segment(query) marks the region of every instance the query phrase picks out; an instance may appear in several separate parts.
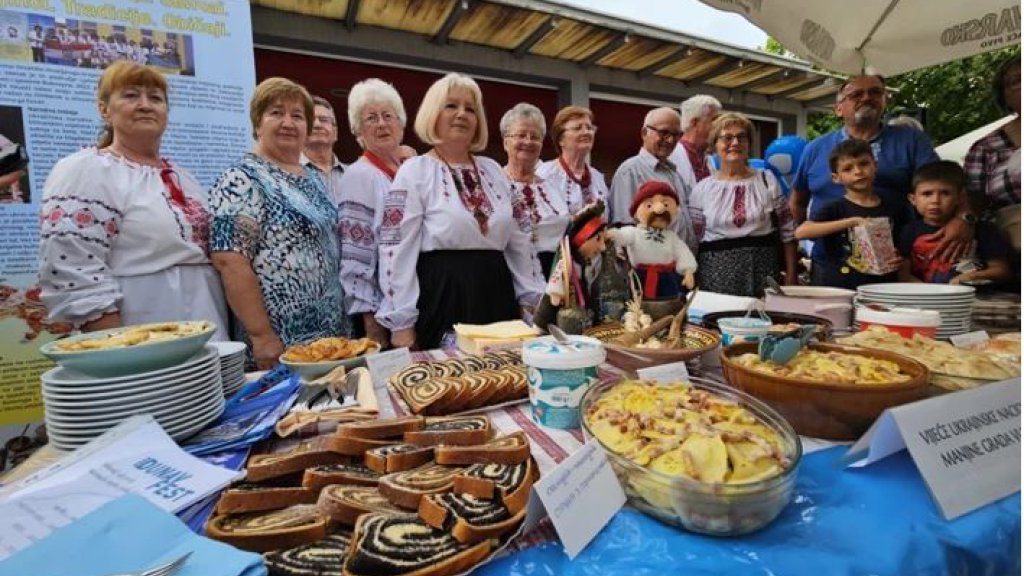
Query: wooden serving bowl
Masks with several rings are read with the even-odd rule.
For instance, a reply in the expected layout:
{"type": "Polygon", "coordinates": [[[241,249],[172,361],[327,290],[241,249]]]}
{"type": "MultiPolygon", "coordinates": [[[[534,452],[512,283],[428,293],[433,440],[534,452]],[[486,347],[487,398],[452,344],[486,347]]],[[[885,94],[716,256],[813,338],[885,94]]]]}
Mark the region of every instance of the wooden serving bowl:
{"type": "Polygon", "coordinates": [[[755,371],[735,362],[732,358],[748,353],[757,353],[757,343],[741,343],[722,350],[721,357],[723,375],[729,384],[762,400],[784,416],[800,435],[835,440],[856,440],[867,430],[885,409],[922,399],[927,391],[929,375],[927,367],[918,361],[888,351],[840,345],[816,343],[809,345],[809,349],[825,352],[835,351],[896,362],[902,372],[911,376],[910,381],[894,384],[850,384],[817,382],[776,376],[755,371]]]}
{"type": "Polygon", "coordinates": [[[596,338],[604,343],[609,363],[621,369],[632,372],[647,367],[669,363],[690,360],[712,350],[719,345],[721,339],[719,333],[692,325],[684,326],[683,335],[689,345],[685,348],[667,349],[658,349],[627,347],[609,342],[624,332],[622,324],[612,323],[591,328],[585,331],[585,335],[596,338]]]}

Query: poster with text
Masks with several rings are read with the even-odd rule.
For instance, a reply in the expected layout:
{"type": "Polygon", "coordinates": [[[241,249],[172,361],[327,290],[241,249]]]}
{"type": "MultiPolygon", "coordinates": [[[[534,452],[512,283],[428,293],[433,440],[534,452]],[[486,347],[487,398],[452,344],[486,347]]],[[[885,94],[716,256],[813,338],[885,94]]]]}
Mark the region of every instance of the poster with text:
{"type": "Polygon", "coordinates": [[[40,375],[54,365],[39,353],[39,346],[73,330],[71,325],[50,321],[39,299],[38,278],[39,206],[48,172],[59,159],[95,143],[101,127],[96,100],[96,85],[104,68],[119,60],[130,60],[150,66],[165,74],[169,84],[170,118],[161,142],[161,155],[183,165],[207,187],[251,146],[247,107],[255,82],[249,2],[242,0],[0,0],[0,166],[21,168],[0,177],[0,473],[13,467],[46,441],[40,375]]]}

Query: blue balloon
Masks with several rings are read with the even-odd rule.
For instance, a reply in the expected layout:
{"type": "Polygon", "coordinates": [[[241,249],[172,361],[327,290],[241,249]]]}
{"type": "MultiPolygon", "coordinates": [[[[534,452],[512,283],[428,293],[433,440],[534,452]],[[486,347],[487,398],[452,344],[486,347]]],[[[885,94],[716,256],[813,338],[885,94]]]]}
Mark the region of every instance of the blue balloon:
{"type": "Polygon", "coordinates": [[[771,142],[766,149],[764,156],[766,161],[785,177],[790,178],[795,174],[799,161],[807,142],[804,138],[794,135],[784,135],[771,142]]]}

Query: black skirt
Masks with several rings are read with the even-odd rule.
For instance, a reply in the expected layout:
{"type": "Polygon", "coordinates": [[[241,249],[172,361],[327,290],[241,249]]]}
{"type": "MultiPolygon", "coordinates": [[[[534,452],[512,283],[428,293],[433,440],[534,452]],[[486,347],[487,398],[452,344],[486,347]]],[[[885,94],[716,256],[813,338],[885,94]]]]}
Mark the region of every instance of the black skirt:
{"type": "Polygon", "coordinates": [[[541,251],[537,253],[537,254],[541,267],[542,275],[545,279],[549,277],[554,260],[555,252],[541,251]]]}
{"type": "Polygon", "coordinates": [[[418,346],[422,349],[438,348],[445,332],[451,330],[454,323],[484,324],[518,318],[519,314],[511,273],[502,252],[483,250],[444,250],[420,253],[417,265],[417,272],[420,292],[417,307],[419,314],[415,329],[418,346]]]}

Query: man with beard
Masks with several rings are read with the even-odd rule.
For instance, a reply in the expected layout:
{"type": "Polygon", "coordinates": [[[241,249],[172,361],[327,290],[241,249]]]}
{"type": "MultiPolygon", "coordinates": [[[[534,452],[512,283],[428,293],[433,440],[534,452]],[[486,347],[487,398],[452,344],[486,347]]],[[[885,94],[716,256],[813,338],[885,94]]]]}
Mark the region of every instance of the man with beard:
{"type": "Polygon", "coordinates": [[[697,264],[692,252],[678,236],[668,229],[679,210],[678,196],[669,184],[655,179],[641,185],[629,208],[638,225],[608,230],[606,235],[618,245],[625,247],[630,260],[640,280],[644,299],[662,299],[678,297],[684,293],[683,288],[688,290],[694,287],[697,264]]]}
{"type": "Polygon", "coordinates": [[[650,111],[646,116],[641,131],[642,147],[637,155],[628,159],[621,164],[613,177],[610,192],[609,210],[611,222],[627,224],[633,222],[632,206],[636,195],[643,184],[653,180],[666,183],[674,193],[678,207],[676,217],[669,226],[687,246],[691,252],[696,252],[697,242],[687,208],[691,189],[681,178],[674,163],[669,160],[682,134],[680,115],[673,108],[661,107],[650,111]]]}
{"type": "MultiPolygon", "coordinates": [[[[789,201],[791,211],[798,224],[806,219],[810,210],[823,206],[826,202],[843,197],[845,193],[843,186],[833,181],[828,159],[831,152],[838,143],[852,137],[869,142],[878,167],[874,182],[874,190],[877,195],[896,206],[902,206],[909,216],[912,212],[906,196],[910,193],[913,174],[919,168],[938,159],[930,140],[925,133],[905,126],[888,126],[882,123],[888,96],[881,76],[863,75],[850,78],[838,91],[834,113],[843,120],[843,126],[839,129],[816,138],[806,146],[797,171],[789,201]]],[[[942,260],[955,259],[968,248],[973,234],[974,216],[968,213],[965,206],[961,215],[936,234],[940,241],[936,256],[942,260]]],[[[812,262],[826,263],[824,251],[819,241],[812,250],[812,262]]],[[[816,271],[824,270],[824,266],[813,266],[812,271],[812,284],[820,284],[823,279],[816,271]]],[[[893,231],[897,238],[899,231],[893,231]]]]}
{"type": "Polygon", "coordinates": [[[302,164],[314,169],[322,179],[329,194],[335,204],[339,204],[341,200],[341,190],[339,183],[344,172],[345,168],[334,153],[333,148],[338,139],[338,133],[336,117],[332,106],[326,99],[314,95],[314,119],[312,131],[308,138],[304,152],[300,160],[302,164]]]}

